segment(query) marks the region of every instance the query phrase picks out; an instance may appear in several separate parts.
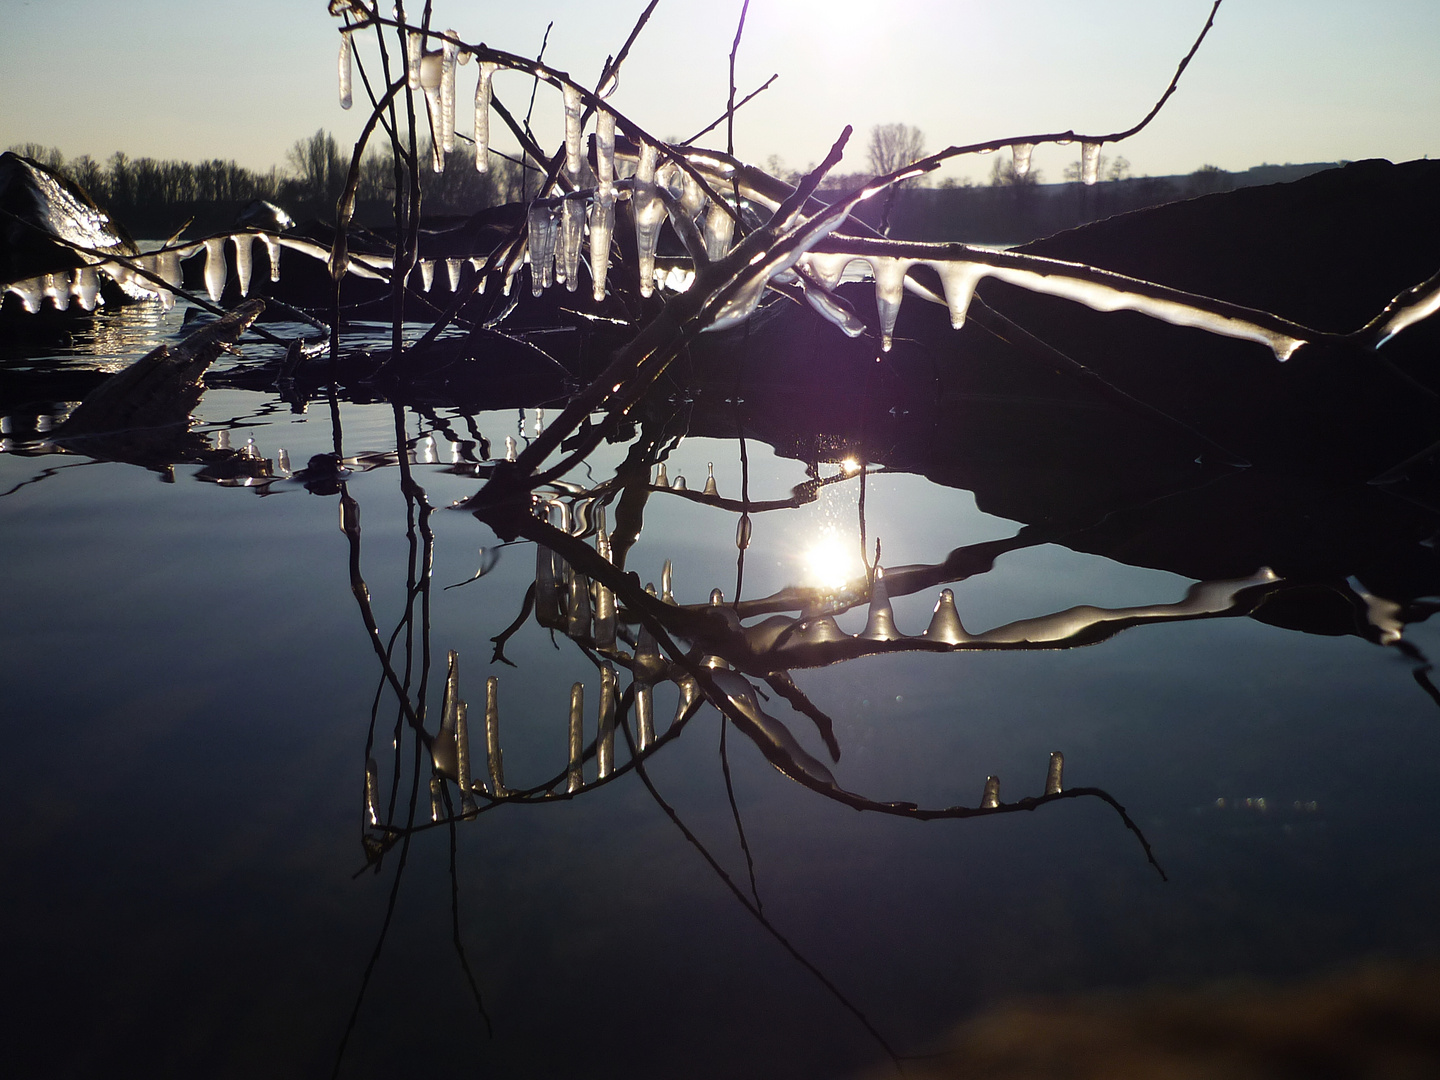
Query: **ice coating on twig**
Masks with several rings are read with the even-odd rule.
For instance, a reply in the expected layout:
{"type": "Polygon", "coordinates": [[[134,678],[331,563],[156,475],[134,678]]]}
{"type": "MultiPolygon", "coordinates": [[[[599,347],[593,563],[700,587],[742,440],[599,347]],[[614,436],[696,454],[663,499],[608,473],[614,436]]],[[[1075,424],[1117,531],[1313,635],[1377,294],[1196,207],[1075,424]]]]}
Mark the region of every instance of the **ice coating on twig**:
{"type": "Polygon", "coordinates": [[[935,269],[941,280],[952,327],[957,330],[962,328],[977,284],[985,275],[985,268],[980,264],[950,261],[932,261],[927,264],[935,269]]]}
{"type": "Polygon", "coordinates": [[[241,297],[247,297],[250,284],[253,265],[252,261],[254,236],[249,233],[239,233],[231,237],[235,248],[236,266],[236,272],[241,297]]]}
{"type": "Polygon", "coordinates": [[[613,183],[615,172],[615,115],[602,107],[597,111],[595,140],[596,150],[596,162],[597,194],[600,199],[613,195],[613,183]]]}
{"type": "Polygon", "coordinates": [[[545,288],[552,284],[554,279],[554,257],[557,228],[551,208],[536,201],[531,206],[529,212],[529,246],[533,295],[537,297],[542,295],[545,288]]]}
{"type": "Polygon", "coordinates": [[[607,661],[601,665],[601,678],[596,745],[597,773],[599,779],[606,779],[613,773],[616,711],[616,691],[617,681],[615,667],[607,661]]]}
{"type": "Polygon", "coordinates": [[[925,635],[926,639],[947,644],[957,644],[970,639],[961,624],[955,604],[952,590],[945,588],[941,593],[925,635]]]}
{"type": "Polygon", "coordinates": [[[999,777],[992,775],[987,778],[984,786],[980,809],[994,809],[999,807],[999,777]]]}
{"type": "Polygon", "coordinates": [[[881,328],[881,351],[890,351],[893,341],[893,333],[903,297],[905,275],[914,260],[902,259],[872,255],[869,259],[874,275],[877,307],[881,328]]]}
{"type": "Polygon", "coordinates": [[[804,778],[832,787],[838,786],[831,771],[802,747],[783,723],[763,711],[751,684],[743,675],[730,669],[719,668],[711,671],[711,679],[724,695],[730,708],[726,714],[744,721],[746,725],[746,734],[760,745],[763,752],[768,747],[770,752],[765,755],[780,771],[793,775],[792,770],[798,770],[804,778]]]}
{"type": "Polygon", "coordinates": [[[639,285],[642,296],[647,297],[653,295],[655,282],[655,256],[660,230],[665,217],[665,206],[654,182],[658,152],[655,146],[642,143],[635,177],[631,203],[635,221],[639,275],[639,285]]]}
{"type": "Polygon", "coordinates": [[[743,514],[737,523],[736,538],[736,548],[742,551],[748,549],[752,535],[752,522],[749,514],[743,514]]]}
{"type": "Polygon", "coordinates": [[[1365,329],[1373,335],[1373,348],[1377,349],[1408,327],[1440,312],[1440,272],[1429,279],[1398,295],[1382,311],[1365,329]]]}
{"type": "Polygon", "coordinates": [[[583,785],[583,724],[584,690],[583,683],[575,682],[571,689],[568,731],[568,752],[567,793],[576,793],[583,785]]]}
{"type": "Polygon", "coordinates": [[[1062,752],[1057,751],[1051,753],[1046,778],[1044,794],[1048,796],[1060,794],[1062,790],[1064,756],[1062,752]]]}
{"type": "Polygon", "coordinates": [[[580,195],[571,195],[563,199],[558,245],[556,277],[564,282],[568,291],[575,292],[578,286],[579,268],[585,228],[585,198],[580,195]]]}
{"type": "Polygon", "coordinates": [[[568,82],[562,88],[565,129],[566,172],[572,179],[579,178],[582,165],[581,145],[582,133],[582,110],[583,100],[579,89],[568,82]]]}
{"type": "Polygon", "coordinates": [[[504,782],[503,769],[503,755],[500,747],[499,734],[498,701],[498,677],[491,676],[486,681],[486,705],[485,720],[487,760],[491,794],[497,797],[504,796],[507,792],[504,782]]]}
{"type": "Polygon", "coordinates": [[[610,247],[613,237],[615,200],[613,192],[597,194],[592,205],[589,218],[590,240],[590,263],[593,287],[593,297],[597,302],[605,299],[610,247]]]}
{"type": "Polygon", "coordinates": [[[1013,166],[1014,175],[1018,179],[1024,179],[1029,173],[1034,145],[1029,143],[1012,144],[1013,166]]]}
{"type": "Polygon", "coordinates": [[[862,640],[885,641],[897,640],[902,637],[895,625],[893,613],[884,579],[883,568],[876,566],[872,588],[866,627],[859,636],[862,640]]]}
{"type": "Polygon", "coordinates": [[[458,45],[454,39],[458,38],[458,32],[450,28],[446,33],[441,52],[440,109],[441,125],[437,132],[444,154],[453,154],[456,116],[456,103],[455,70],[457,65],[458,45]]]}
{"type": "Polygon", "coordinates": [[[712,203],[707,210],[702,227],[702,233],[708,258],[713,262],[723,258],[729,251],[733,240],[734,220],[720,204],[712,203]]]}
{"type": "Polygon", "coordinates": [[[338,90],[340,107],[347,110],[351,108],[353,103],[352,86],[352,56],[350,36],[342,33],[337,65],[338,69],[338,90]]]}
{"type": "Polygon", "coordinates": [[[1081,176],[1083,183],[1087,186],[1094,185],[1098,178],[1099,159],[1101,144],[1097,142],[1083,142],[1081,148],[1081,176]]]}
{"type": "Polygon", "coordinates": [[[497,66],[494,62],[477,62],[478,80],[474,102],[474,127],[473,134],[475,150],[475,166],[478,172],[484,173],[488,171],[489,133],[489,112],[492,89],[492,78],[497,66]]]}
{"type": "Polygon", "coordinates": [[[225,237],[217,237],[204,240],[205,254],[204,281],[208,297],[213,302],[218,302],[223,292],[228,270],[224,251],[225,237]]]}

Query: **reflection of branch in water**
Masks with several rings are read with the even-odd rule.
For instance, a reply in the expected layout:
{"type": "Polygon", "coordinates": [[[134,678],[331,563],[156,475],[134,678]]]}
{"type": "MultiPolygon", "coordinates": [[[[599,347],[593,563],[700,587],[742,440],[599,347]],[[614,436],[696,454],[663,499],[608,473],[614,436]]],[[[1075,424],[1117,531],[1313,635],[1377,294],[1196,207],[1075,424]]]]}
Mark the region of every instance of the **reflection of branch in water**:
{"type": "Polygon", "coordinates": [[[721,716],[719,752],[727,795],[735,824],[739,842],[746,859],[751,891],[757,911],[763,913],[763,904],[759,896],[755,873],[754,861],[747,840],[734,792],[726,745],[726,735],[729,724],[727,719],[721,716]]]}

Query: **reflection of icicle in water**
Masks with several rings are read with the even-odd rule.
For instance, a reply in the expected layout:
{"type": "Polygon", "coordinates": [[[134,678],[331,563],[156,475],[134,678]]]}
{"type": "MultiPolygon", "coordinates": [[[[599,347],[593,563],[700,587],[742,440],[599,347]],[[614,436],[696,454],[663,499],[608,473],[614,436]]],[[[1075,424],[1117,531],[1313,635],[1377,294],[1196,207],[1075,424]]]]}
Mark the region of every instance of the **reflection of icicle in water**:
{"type": "Polygon", "coordinates": [[[421,279],[422,289],[428,293],[432,288],[434,276],[434,260],[420,259],[417,264],[421,279]]]}
{"type": "Polygon", "coordinates": [[[582,128],[582,97],[578,88],[567,83],[562,87],[565,128],[566,171],[573,180],[579,177],[582,164],[581,150],[582,128]]]}
{"type": "Polygon", "coordinates": [[[585,216],[585,198],[580,195],[571,195],[563,200],[558,246],[556,277],[564,282],[569,291],[574,292],[578,288],[579,268],[584,238],[585,216]]]}
{"type": "Polygon", "coordinates": [[[350,34],[341,34],[340,47],[338,58],[338,79],[339,101],[340,107],[347,110],[351,108],[353,103],[352,90],[352,64],[350,34]]]}
{"type": "Polygon", "coordinates": [[[378,805],[379,801],[378,763],[371,757],[366,759],[364,782],[364,807],[367,824],[372,827],[378,826],[380,822],[378,805]]]}
{"type": "Polygon", "coordinates": [[[488,172],[489,115],[492,87],[492,78],[497,66],[494,62],[477,62],[479,77],[474,102],[474,123],[475,167],[481,173],[488,172]]]}
{"type": "Polygon", "coordinates": [[[655,177],[658,151],[655,146],[642,143],[635,177],[631,203],[635,221],[638,257],[639,283],[642,296],[649,297],[654,293],[655,253],[661,227],[665,217],[664,203],[656,188],[655,177]]]}
{"type": "MultiPolygon", "coordinates": [[[[617,642],[616,608],[614,595],[604,584],[597,580],[595,584],[594,628],[594,644],[597,650],[614,651],[617,642]]],[[[604,509],[602,505],[598,513],[596,549],[601,558],[609,562],[612,558],[612,551],[604,519],[604,509]]]]}
{"type": "Polygon", "coordinates": [[[598,194],[592,205],[589,219],[590,231],[590,262],[593,284],[593,296],[597,302],[605,299],[609,257],[614,225],[614,192],[598,194]]]}
{"type": "Polygon", "coordinates": [[[953,328],[958,330],[962,327],[977,284],[984,275],[984,267],[978,264],[961,262],[933,261],[927,264],[935,269],[941,281],[953,328]]]}
{"type": "Polygon", "coordinates": [[[993,809],[999,807],[999,778],[993,775],[988,777],[985,783],[981,803],[981,809],[993,809]]]}
{"type": "Polygon", "coordinates": [[[444,790],[444,779],[438,776],[433,776],[430,781],[429,786],[432,818],[432,822],[439,822],[445,818],[444,790]]]}
{"type": "Polygon", "coordinates": [[[537,202],[532,204],[529,211],[529,245],[533,295],[538,297],[554,281],[554,253],[557,231],[553,213],[549,207],[537,202]]]}
{"type": "Polygon", "coordinates": [[[466,702],[462,700],[457,703],[456,711],[455,734],[457,753],[457,775],[461,796],[461,813],[474,811],[475,807],[471,778],[470,753],[468,733],[468,707],[466,702]]]}
{"type": "Polygon", "coordinates": [[[568,733],[568,757],[567,792],[572,793],[577,792],[583,785],[583,722],[584,690],[583,683],[575,682],[572,687],[571,694],[568,733]]]}
{"type": "Polygon", "coordinates": [[[1062,778],[1064,759],[1063,753],[1057,751],[1051,753],[1048,767],[1044,793],[1048,796],[1062,793],[1062,778]]]}
{"type": "Polygon", "coordinates": [[[455,258],[447,258],[445,261],[450,290],[453,293],[458,292],[462,265],[462,260],[455,258]]]}
{"type": "Polygon", "coordinates": [[[500,746],[498,708],[498,678],[492,676],[487,679],[486,688],[486,709],[485,718],[487,758],[491,794],[499,798],[507,793],[504,782],[503,769],[503,756],[500,746]]]}
{"type": "Polygon", "coordinates": [[[717,203],[712,203],[708,209],[703,222],[702,233],[708,258],[713,262],[723,258],[729,251],[733,237],[734,221],[724,207],[717,203]]]}
{"type": "Polygon", "coordinates": [[[453,39],[458,38],[457,31],[450,29],[445,32],[446,36],[442,44],[441,63],[440,103],[441,125],[437,133],[443,152],[449,154],[454,152],[455,118],[455,71],[457,64],[458,46],[453,39]]]}
{"type": "Polygon", "coordinates": [[[913,260],[901,259],[872,255],[869,260],[874,273],[876,298],[882,337],[882,350],[888,352],[892,346],[892,336],[903,297],[905,275],[913,260]]]}
{"type": "Polygon", "coordinates": [[[1029,172],[1034,145],[1029,143],[1012,144],[1013,166],[1014,176],[1018,179],[1024,179],[1029,172]]]}
{"type": "Polygon", "coordinates": [[[601,683],[596,745],[597,771],[598,779],[605,779],[612,774],[614,766],[615,721],[616,717],[616,672],[614,666],[607,661],[601,665],[601,683]]]}
{"type": "Polygon", "coordinates": [[[1101,144],[1097,142],[1084,142],[1081,148],[1081,179],[1086,186],[1094,185],[1098,178],[1099,159],[1101,144]]]}
{"type": "Polygon", "coordinates": [[[212,302],[218,302],[223,292],[227,274],[227,265],[224,251],[225,237],[208,238],[204,241],[205,259],[203,275],[207,294],[212,302]]]}
{"type": "Polygon", "coordinates": [[[241,297],[247,297],[252,273],[253,234],[247,233],[234,234],[231,238],[235,248],[236,270],[241,297]]]}

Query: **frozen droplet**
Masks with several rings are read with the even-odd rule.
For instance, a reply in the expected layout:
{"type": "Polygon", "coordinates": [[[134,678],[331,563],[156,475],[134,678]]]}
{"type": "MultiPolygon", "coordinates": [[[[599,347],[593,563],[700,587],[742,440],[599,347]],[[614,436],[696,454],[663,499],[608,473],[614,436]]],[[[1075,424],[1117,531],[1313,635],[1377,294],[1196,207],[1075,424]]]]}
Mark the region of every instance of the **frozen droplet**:
{"type": "Polygon", "coordinates": [[[533,296],[541,296],[545,288],[552,284],[554,277],[554,255],[557,227],[550,207],[537,202],[531,205],[528,216],[532,288],[533,296]]]}
{"type": "Polygon", "coordinates": [[[864,640],[879,641],[893,641],[902,637],[896,627],[882,568],[877,566],[871,588],[871,595],[867,623],[859,637],[864,640]]]}
{"type": "Polygon", "coordinates": [[[949,644],[956,644],[969,640],[968,635],[961,624],[955,604],[952,590],[945,588],[941,593],[925,635],[927,640],[949,644]]]}
{"type": "Polygon", "coordinates": [[[602,107],[597,113],[596,122],[596,161],[597,195],[601,198],[613,195],[613,182],[615,170],[615,115],[602,107]]]}
{"type": "Polygon", "coordinates": [[[497,66],[494,62],[477,62],[478,80],[474,103],[474,126],[475,166],[478,172],[488,172],[489,134],[489,113],[492,89],[492,78],[497,66]]]}
{"type": "Polygon", "coordinates": [[[752,522],[749,514],[743,514],[737,523],[736,540],[736,545],[739,550],[747,550],[750,544],[752,533],[752,522]]]}
{"type": "Polygon", "coordinates": [[[585,200],[583,196],[573,195],[563,200],[559,234],[556,275],[565,283],[567,290],[573,292],[577,290],[585,224],[585,200]]]}
{"type": "Polygon", "coordinates": [[[1097,142],[1083,142],[1081,148],[1081,177],[1084,184],[1088,186],[1095,184],[1098,178],[1099,160],[1101,144],[1097,142]]]}
{"type": "Polygon", "coordinates": [[[568,731],[568,752],[569,758],[567,780],[567,792],[572,793],[579,791],[583,784],[583,724],[584,688],[582,683],[576,681],[571,689],[568,731]]]}
{"type": "Polygon", "coordinates": [[[601,191],[593,202],[589,218],[590,232],[590,263],[593,286],[593,297],[598,302],[605,299],[609,259],[614,226],[614,194],[601,191]]]}
{"type": "Polygon", "coordinates": [[[702,237],[704,241],[707,256],[712,262],[720,260],[729,252],[733,237],[734,221],[724,206],[713,202],[708,209],[702,225],[702,237]]]}
{"type": "Polygon", "coordinates": [[[583,101],[579,88],[567,82],[562,88],[565,129],[566,170],[572,180],[578,179],[582,166],[581,146],[582,132],[582,109],[583,101]]]}
{"type": "Polygon", "coordinates": [[[419,259],[417,265],[421,280],[422,290],[428,293],[432,288],[434,276],[434,261],[427,259],[419,259]]]}
{"type": "Polygon", "coordinates": [[[379,788],[378,765],[373,757],[368,757],[365,764],[364,787],[364,808],[367,825],[374,828],[380,824],[379,807],[379,788]]]}
{"type": "Polygon", "coordinates": [[[237,279],[241,297],[247,297],[249,289],[253,265],[253,234],[247,233],[241,233],[231,236],[235,249],[237,279]]]}
{"type": "Polygon", "coordinates": [[[658,149],[654,146],[642,143],[636,172],[633,182],[631,206],[635,220],[639,285],[642,296],[647,297],[653,295],[655,283],[655,255],[661,228],[666,216],[665,206],[655,183],[658,149]]]}
{"type": "Polygon", "coordinates": [[[261,460],[261,454],[253,436],[247,438],[246,443],[240,452],[242,458],[252,461],[261,460]]]}
{"type": "Polygon", "coordinates": [[[599,703],[596,746],[597,774],[599,779],[606,779],[613,773],[616,711],[616,670],[608,661],[601,664],[601,683],[599,703]]]}
{"type": "Polygon", "coordinates": [[[1062,776],[1064,760],[1063,752],[1051,752],[1048,768],[1044,793],[1048,796],[1062,793],[1062,776]]]}
{"type": "Polygon", "coordinates": [[[708,474],[706,482],[703,489],[703,494],[718,497],[718,490],[713,471],[713,461],[708,464],[708,474]]]}
{"type": "Polygon", "coordinates": [[[350,109],[353,103],[352,90],[352,52],[350,40],[350,36],[342,34],[338,58],[338,78],[339,104],[342,109],[350,109]]]}
{"type": "Polygon", "coordinates": [[[1012,144],[1013,168],[1015,178],[1024,179],[1029,173],[1034,145],[1029,143],[1012,144]]]}
{"type": "Polygon", "coordinates": [[[946,301],[949,310],[952,327],[957,330],[962,328],[978,282],[985,276],[985,264],[960,261],[935,260],[928,263],[937,273],[941,280],[946,301]]]}
{"type": "Polygon", "coordinates": [[[996,809],[999,805],[999,778],[993,775],[988,777],[985,783],[980,806],[981,809],[996,809]]]}
{"type": "Polygon", "coordinates": [[[507,793],[504,782],[503,769],[503,755],[500,747],[498,705],[498,677],[491,676],[486,681],[486,709],[485,713],[486,747],[491,794],[499,798],[507,793]]]}
{"type": "Polygon", "coordinates": [[[718,588],[713,588],[708,602],[712,606],[719,606],[723,605],[724,601],[723,591],[718,588]]]}
{"type": "Polygon", "coordinates": [[[888,352],[892,346],[892,336],[903,297],[906,272],[914,260],[871,255],[868,260],[872,267],[875,283],[877,309],[881,326],[882,350],[888,352]]]}
{"type": "Polygon", "coordinates": [[[222,297],[227,274],[227,267],[224,250],[225,237],[217,237],[204,240],[205,253],[204,280],[207,294],[212,302],[218,302],[222,297]]]}
{"type": "Polygon", "coordinates": [[[669,480],[667,472],[667,467],[664,462],[660,462],[657,468],[654,481],[654,486],[661,488],[669,488],[669,480]]]}

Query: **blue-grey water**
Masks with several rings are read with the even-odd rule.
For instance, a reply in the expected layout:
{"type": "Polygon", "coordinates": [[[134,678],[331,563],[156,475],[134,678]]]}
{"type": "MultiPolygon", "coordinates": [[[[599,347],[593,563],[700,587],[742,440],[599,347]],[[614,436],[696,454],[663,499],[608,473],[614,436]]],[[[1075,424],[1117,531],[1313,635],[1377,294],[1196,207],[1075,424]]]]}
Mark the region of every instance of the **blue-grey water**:
{"type": "MultiPolygon", "coordinates": [[[[390,747],[397,714],[356,600],[338,500],[284,477],[259,488],[208,483],[197,465],[175,465],[172,479],[136,464],[99,461],[46,444],[36,410],[12,415],[0,469],[1,845],[7,1075],[318,1076],[331,1073],[400,876],[391,920],[344,1053],[341,1075],[844,1077],[886,1060],[874,1037],[736,899],[633,773],[567,802],[502,806],[452,829],[459,936],[494,1032],[486,1033],[453,939],[450,828],[427,829],[367,867],[361,789],[376,692],[382,816],[406,823],[415,757],[407,737],[397,771],[390,747]]],[[[977,805],[987,775],[1000,776],[1004,800],[1041,794],[1050,751],[1065,752],[1065,784],[1101,787],[1127,808],[1170,880],[1163,882],[1116,814],[1094,798],[1049,803],[1028,814],[923,822],[854,811],[786,779],[731,727],[727,755],[765,917],[901,1054],[931,1051],[958,1020],[1019,995],[1197,985],[1239,977],[1284,980],[1435,950],[1440,709],[1414,675],[1422,662],[1359,632],[1330,637],[1237,616],[1136,626],[1094,646],[1046,650],[876,656],[794,673],[797,684],[835,721],[840,785],[880,800],[977,805]]],[[[477,747],[486,676],[498,674],[505,775],[512,787],[541,783],[564,769],[570,684],[585,681],[589,739],[599,678],[580,647],[528,619],[505,648],[513,667],[491,662],[492,642],[517,616],[536,569],[532,544],[504,546],[492,571],[466,585],[498,538],[454,503],[483,482],[449,471],[456,442],[478,429],[497,456],[545,422],[535,411],[400,410],[408,444],[434,434],[436,463],[413,465],[435,538],[428,606],[428,710],[438,715],[447,650],[457,651],[477,747]]],[[[951,586],[970,632],[1083,604],[1111,607],[1176,603],[1192,580],[1046,543],[999,557],[993,570],[951,586]]],[[[882,469],[866,476],[866,528],[889,566],[937,562],[958,546],[1015,535],[1021,524],[983,513],[972,493],[882,469]]],[[[735,514],[657,491],[626,566],[656,584],[668,558],[682,605],[736,585],[735,514]]],[[[648,766],[654,786],[744,893],[751,889],[719,760],[720,716],[708,706],[648,766]]],[[[417,557],[399,468],[391,460],[347,477],[360,516],[359,565],[383,640],[400,624],[417,557]]],[[[749,598],[808,581],[808,552],[822,536],[856,557],[859,480],[825,486],[812,505],[756,516],[743,589],[749,598]]],[[[200,402],[193,430],[300,466],[334,448],[330,410],[322,398],[297,414],[273,392],[212,388],[200,402]]],[[[117,368],[181,328],[140,308],[102,316],[70,346],[6,347],[12,369],[117,368]]],[[[666,463],[698,490],[711,462],[721,495],[739,498],[742,467],[734,440],[684,437],[666,463]]],[[[339,402],[346,455],[396,450],[395,407],[339,402]]],[[[750,499],[782,499],[805,478],[805,465],[747,439],[750,499]]],[[[939,588],[894,601],[901,631],[922,633],[939,588]]],[[[607,444],[567,479],[587,486],[610,477],[627,447],[607,444]]],[[[813,725],[774,699],[768,704],[813,756],[830,761],[813,725]]],[[[1440,656],[1440,634],[1422,618],[1403,630],[1420,655],[1440,656]]],[[[407,640],[414,685],[426,664],[418,616],[407,640]]],[[[656,692],[661,730],[675,710],[674,686],[656,692]]],[[[414,820],[430,820],[425,761],[414,820]]],[[[864,605],[839,620],[853,634],[865,625],[864,605]]]]}

